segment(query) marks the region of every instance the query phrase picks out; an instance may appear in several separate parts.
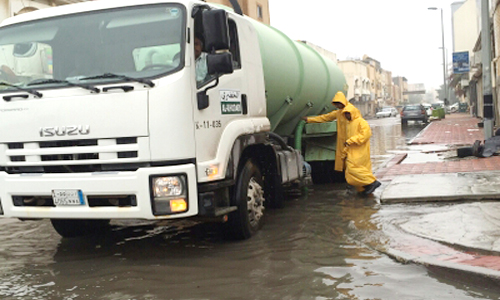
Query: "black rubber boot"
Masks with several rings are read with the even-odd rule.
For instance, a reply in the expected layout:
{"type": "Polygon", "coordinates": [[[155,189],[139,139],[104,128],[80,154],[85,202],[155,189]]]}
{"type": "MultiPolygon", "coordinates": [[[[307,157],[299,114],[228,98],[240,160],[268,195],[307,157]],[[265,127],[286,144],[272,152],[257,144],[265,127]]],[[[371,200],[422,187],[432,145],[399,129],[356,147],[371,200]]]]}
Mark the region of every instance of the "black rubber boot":
{"type": "Polygon", "coordinates": [[[364,189],[363,194],[368,195],[374,192],[374,190],[381,186],[381,184],[380,182],[376,180],[376,181],[366,186],[365,187],[365,191],[364,189]]]}

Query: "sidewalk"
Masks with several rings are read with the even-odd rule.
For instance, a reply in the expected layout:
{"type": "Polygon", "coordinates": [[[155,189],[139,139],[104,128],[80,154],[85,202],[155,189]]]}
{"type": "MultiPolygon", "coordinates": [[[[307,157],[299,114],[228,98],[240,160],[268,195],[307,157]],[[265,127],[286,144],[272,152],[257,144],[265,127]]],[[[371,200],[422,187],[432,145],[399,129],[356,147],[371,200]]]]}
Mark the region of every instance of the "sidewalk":
{"type": "MultiPolygon", "coordinates": [[[[378,170],[375,175],[382,181],[391,180],[400,175],[411,174],[428,174],[445,173],[468,172],[487,171],[500,170],[500,156],[494,156],[487,158],[468,157],[461,159],[449,160],[441,162],[433,162],[410,164],[405,164],[404,160],[408,154],[399,154],[392,159],[385,168],[378,170]]],[[[477,140],[484,141],[484,134],[482,128],[477,127],[478,119],[471,117],[467,114],[449,114],[444,120],[434,121],[430,124],[415,138],[409,144],[418,145],[424,144],[445,145],[452,149],[466,146],[470,146],[477,140]]]]}
{"type": "Polygon", "coordinates": [[[500,282],[500,200],[500,156],[485,158],[470,157],[460,158],[456,157],[456,148],[470,146],[477,140],[484,141],[483,129],[478,127],[479,120],[466,114],[450,114],[445,119],[434,121],[409,143],[413,145],[438,145],[441,150],[444,145],[449,157],[437,162],[411,163],[405,162],[408,154],[398,154],[382,168],[376,172],[377,178],[384,183],[380,197],[380,201],[384,206],[393,203],[441,202],[446,201],[446,205],[437,206],[428,213],[412,216],[399,225],[400,229],[416,237],[407,241],[400,241],[388,249],[388,254],[399,260],[412,262],[449,270],[457,270],[494,280],[500,282]]]}

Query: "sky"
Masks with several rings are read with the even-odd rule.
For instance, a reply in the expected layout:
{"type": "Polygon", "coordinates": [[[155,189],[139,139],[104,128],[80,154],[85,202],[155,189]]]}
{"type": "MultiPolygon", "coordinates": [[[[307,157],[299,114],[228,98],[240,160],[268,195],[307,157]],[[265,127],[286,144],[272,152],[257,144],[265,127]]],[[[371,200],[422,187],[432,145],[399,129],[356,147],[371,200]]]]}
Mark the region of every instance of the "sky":
{"type": "Polygon", "coordinates": [[[301,2],[286,0],[269,0],[269,5],[271,20],[271,26],[281,31],[294,40],[305,40],[337,54],[339,60],[358,58],[362,58],[365,54],[379,61],[383,69],[392,72],[393,77],[400,76],[405,76],[410,84],[424,83],[427,90],[440,87],[443,83],[443,63],[441,19],[440,10],[428,10],[429,6],[443,9],[446,57],[447,61],[451,64],[452,55],[451,4],[459,0],[311,0],[301,2]]]}

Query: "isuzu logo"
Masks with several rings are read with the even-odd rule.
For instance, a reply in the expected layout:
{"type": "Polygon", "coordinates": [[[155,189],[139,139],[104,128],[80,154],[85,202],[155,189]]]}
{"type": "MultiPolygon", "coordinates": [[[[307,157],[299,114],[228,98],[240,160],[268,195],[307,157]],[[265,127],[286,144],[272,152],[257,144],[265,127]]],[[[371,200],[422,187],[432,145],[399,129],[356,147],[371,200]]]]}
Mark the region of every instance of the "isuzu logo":
{"type": "Polygon", "coordinates": [[[76,126],[45,127],[41,127],[39,131],[40,136],[42,137],[65,136],[67,136],[88,135],[90,131],[90,126],[88,125],[74,125],[76,126]]]}

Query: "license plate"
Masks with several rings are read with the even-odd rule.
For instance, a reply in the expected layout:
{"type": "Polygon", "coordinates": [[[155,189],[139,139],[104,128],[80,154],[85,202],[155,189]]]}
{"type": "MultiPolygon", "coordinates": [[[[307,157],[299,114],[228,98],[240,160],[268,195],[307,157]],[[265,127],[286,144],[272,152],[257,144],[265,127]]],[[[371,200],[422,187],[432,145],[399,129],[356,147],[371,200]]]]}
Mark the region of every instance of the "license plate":
{"type": "Polygon", "coordinates": [[[83,194],[81,190],[54,190],[53,189],[52,194],[53,201],[56,206],[73,206],[84,205],[84,201],[83,194]]]}

